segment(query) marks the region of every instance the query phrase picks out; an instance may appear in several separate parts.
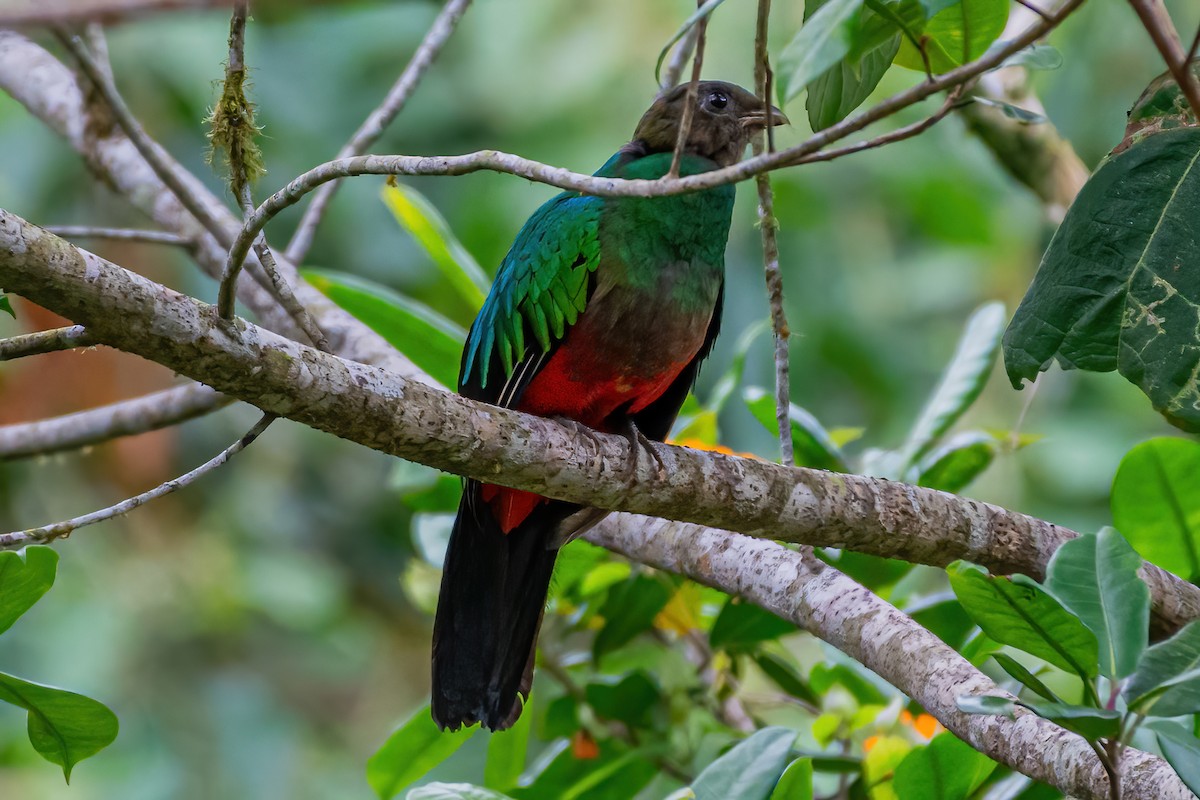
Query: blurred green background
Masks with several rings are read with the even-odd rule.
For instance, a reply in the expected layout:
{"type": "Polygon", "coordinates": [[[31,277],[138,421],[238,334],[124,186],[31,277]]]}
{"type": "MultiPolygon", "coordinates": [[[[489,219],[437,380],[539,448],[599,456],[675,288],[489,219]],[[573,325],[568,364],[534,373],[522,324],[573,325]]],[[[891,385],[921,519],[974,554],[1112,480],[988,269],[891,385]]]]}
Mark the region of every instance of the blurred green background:
{"type": "MultiPolygon", "coordinates": [[[[0,669],[95,696],[118,712],[123,730],[115,744],[77,769],[71,787],[27,745],[22,712],[0,706],[0,798],[367,798],[363,764],[394,725],[428,700],[428,618],[419,596],[429,588],[401,581],[415,557],[407,512],[391,482],[394,460],[284,421],[231,464],[197,485],[121,520],[87,529],[58,547],[63,557],[57,587],[0,640],[0,669]]],[[[994,298],[1015,309],[1052,230],[1036,198],[1009,180],[986,149],[953,117],[915,140],[839,161],[775,173],[791,345],[792,397],[829,427],[866,426],[862,446],[897,446],[938,376],[971,309],[994,298]]],[[[654,93],[653,66],[659,50],[693,5],[687,0],[580,2],[479,0],[405,111],[373,151],[432,155],[493,147],[590,173],[624,142],[654,93]]],[[[413,2],[266,6],[250,26],[248,48],[269,173],[257,190],[260,199],[299,172],[331,157],[394,80],[439,8],[437,3],[413,2]]],[[[1113,375],[1048,373],[1035,394],[1013,391],[998,369],[966,425],[1011,431],[1028,405],[1020,431],[1043,438],[997,463],[967,494],[1088,531],[1107,523],[1108,486],[1122,453],[1145,437],[1172,433],[1135,389],[1113,375]]],[[[182,427],[52,458],[0,464],[0,528],[19,530],[107,505],[199,464],[252,425],[256,412],[239,405],[182,427]]],[[[152,135],[219,192],[220,180],[204,162],[204,117],[222,71],[228,17],[211,12],[158,15],[111,29],[109,42],[118,83],[152,135]]],[[[1051,39],[1066,57],[1063,68],[1034,76],[1050,117],[1091,167],[1121,138],[1125,112],[1162,63],[1124,3],[1090,3],[1051,39]]],[[[89,176],[79,159],[7,97],[0,97],[0,206],[40,224],[146,224],[89,176]]],[[[342,187],[307,264],[351,272],[423,300],[466,326],[470,315],[378,200],[382,178],[359,178],[342,187]]],[[[111,352],[87,351],[0,365],[0,423],[19,422],[140,394],[173,383],[167,371],[111,352]]],[[[524,219],[555,190],[505,175],[412,180],[434,202],[479,262],[493,270],[524,219]]],[[[697,389],[702,398],[726,365],[739,334],[767,314],[752,190],[741,188],[729,250],[725,333],[697,389]]],[[[710,28],[705,76],[751,83],[753,4],[734,0],[719,9],[710,28]]],[[[128,267],[210,300],[216,288],[178,253],[143,245],[94,245],[96,251],[128,267]]],[[[771,457],[774,443],[738,401],[721,418],[722,444],[771,457]]],[[[481,736],[435,774],[445,779],[478,780],[483,749],[481,736]]],[[[776,1],[772,47],[776,54],[799,25],[803,3],[776,1]]],[[[54,324],[53,318],[21,301],[16,322],[0,316],[0,336],[54,324]]],[[[746,383],[771,385],[770,344],[762,337],[749,357],[746,383]]],[[[784,147],[806,136],[802,99],[785,109],[797,124],[777,136],[784,147]]],[[[880,98],[917,81],[918,74],[894,68],[875,94],[880,98]]],[[[1200,9],[1184,0],[1168,4],[1186,32],[1200,22],[1200,9]]],[[[283,244],[299,216],[293,209],[268,230],[273,242],[283,244]]],[[[931,101],[887,124],[902,124],[934,109],[931,101]]]]}

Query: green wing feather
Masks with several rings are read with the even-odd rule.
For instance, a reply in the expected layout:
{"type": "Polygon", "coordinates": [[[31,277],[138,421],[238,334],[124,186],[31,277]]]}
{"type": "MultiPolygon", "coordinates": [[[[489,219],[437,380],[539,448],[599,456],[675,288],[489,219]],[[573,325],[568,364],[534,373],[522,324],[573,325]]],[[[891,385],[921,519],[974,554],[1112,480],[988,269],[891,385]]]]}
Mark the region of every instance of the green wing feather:
{"type": "Polygon", "coordinates": [[[475,369],[481,389],[498,378],[488,372],[494,355],[498,355],[505,374],[499,377],[499,384],[510,378],[517,364],[524,360],[528,335],[544,353],[564,336],[568,327],[574,324],[586,307],[589,282],[600,261],[599,226],[603,199],[564,192],[547,202],[527,221],[501,265],[491,290],[468,336],[460,383],[465,385],[475,369]]]}

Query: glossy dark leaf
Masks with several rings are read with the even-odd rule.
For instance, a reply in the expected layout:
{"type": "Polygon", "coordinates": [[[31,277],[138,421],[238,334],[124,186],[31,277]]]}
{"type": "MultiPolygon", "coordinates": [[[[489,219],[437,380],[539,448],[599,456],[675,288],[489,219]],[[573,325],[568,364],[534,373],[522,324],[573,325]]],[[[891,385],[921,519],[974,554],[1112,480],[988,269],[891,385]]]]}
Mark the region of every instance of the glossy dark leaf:
{"type": "Polygon", "coordinates": [[[751,649],[762,642],[772,640],[797,630],[793,623],[786,621],[754,604],[739,601],[732,597],[726,603],[715,621],[709,635],[710,643],[713,648],[741,652],[751,649]]]}
{"type": "Polygon", "coordinates": [[[1052,240],[1034,280],[1006,332],[1004,342],[1006,369],[1015,387],[1034,378],[1055,359],[1064,369],[1117,370],[1147,394],[1156,410],[1185,430],[1200,431],[1200,388],[1195,377],[1200,366],[1200,350],[1195,345],[1195,308],[1200,302],[1200,238],[1194,235],[1194,222],[1200,212],[1200,128],[1177,128],[1137,138],[1132,145],[1103,164],[1082,189],[1052,240]]]}

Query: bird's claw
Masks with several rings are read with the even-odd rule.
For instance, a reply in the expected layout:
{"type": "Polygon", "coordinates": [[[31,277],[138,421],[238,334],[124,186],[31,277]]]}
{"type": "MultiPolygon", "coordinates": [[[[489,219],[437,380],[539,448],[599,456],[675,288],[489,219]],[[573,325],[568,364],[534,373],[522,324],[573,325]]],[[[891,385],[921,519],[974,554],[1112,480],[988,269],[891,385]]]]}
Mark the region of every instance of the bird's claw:
{"type": "Polygon", "coordinates": [[[644,435],[633,420],[629,420],[624,433],[625,437],[629,440],[633,457],[628,473],[628,479],[631,484],[636,479],[641,450],[647,451],[657,464],[659,475],[667,474],[667,467],[662,457],[658,452],[655,446],[657,443],[644,435]]]}

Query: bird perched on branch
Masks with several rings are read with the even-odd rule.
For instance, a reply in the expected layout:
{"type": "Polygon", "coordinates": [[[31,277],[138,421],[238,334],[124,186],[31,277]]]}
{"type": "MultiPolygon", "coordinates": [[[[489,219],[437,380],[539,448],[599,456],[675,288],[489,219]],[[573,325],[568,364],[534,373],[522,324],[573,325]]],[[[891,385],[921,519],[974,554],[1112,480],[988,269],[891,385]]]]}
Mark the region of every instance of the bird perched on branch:
{"type": "MultiPolygon", "coordinates": [[[[469,333],[461,364],[459,390],[465,397],[542,416],[564,418],[598,431],[664,440],[719,330],[723,294],[724,260],[735,190],[731,184],[683,195],[653,198],[600,198],[566,191],[547,202],[526,222],[501,265],[492,288],[469,333]]],[[[518,718],[531,686],[535,645],[558,547],[603,515],[519,490],[467,480],[446,557],[433,636],[433,718],[441,728],[453,730],[478,722],[495,731],[507,728],[518,718]]],[[[738,162],[753,134],[787,119],[747,90],[725,82],[701,81],[698,86],[678,172],[689,176],[738,162]]],[[[686,83],[662,94],[642,117],[631,139],[596,174],[607,177],[653,180],[667,175],[690,97],[686,83]]]]}

